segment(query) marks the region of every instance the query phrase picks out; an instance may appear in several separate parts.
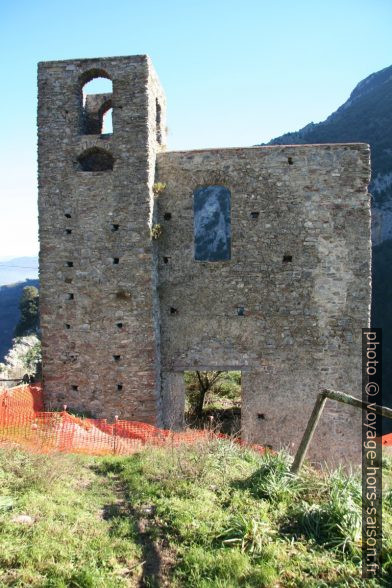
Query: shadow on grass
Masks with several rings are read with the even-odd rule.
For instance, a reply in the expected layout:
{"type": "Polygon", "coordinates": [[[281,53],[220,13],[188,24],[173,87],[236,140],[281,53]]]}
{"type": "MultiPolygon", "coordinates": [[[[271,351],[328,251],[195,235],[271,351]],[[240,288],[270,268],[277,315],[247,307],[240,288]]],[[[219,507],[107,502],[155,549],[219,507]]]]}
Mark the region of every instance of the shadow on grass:
{"type": "Polygon", "coordinates": [[[303,538],[326,549],[333,549],[336,555],[350,558],[352,562],[358,564],[360,557],[361,519],[361,488],[359,480],[353,475],[346,474],[342,468],[319,476],[316,472],[304,477],[294,475],[290,473],[290,461],[283,453],[273,456],[266,456],[260,468],[245,480],[233,482],[235,488],[248,492],[255,498],[269,503],[276,512],[280,512],[280,518],[277,522],[280,537],[297,541],[303,538]]]}
{"type": "Polygon", "coordinates": [[[222,408],[210,406],[203,409],[203,413],[202,417],[198,417],[189,412],[184,416],[188,427],[195,429],[212,429],[216,432],[232,436],[239,436],[241,431],[241,409],[237,406],[222,408]]]}
{"type": "Polygon", "coordinates": [[[122,464],[115,461],[112,462],[108,461],[93,467],[94,471],[98,474],[104,476],[111,474],[113,482],[114,489],[118,497],[117,501],[104,506],[102,514],[102,517],[111,524],[111,532],[117,534],[119,527],[123,521],[129,529],[129,533],[142,550],[142,561],[140,565],[142,568],[142,573],[138,584],[140,588],[157,588],[161,585],[162,567],[162,560],[160,552],[149,532],[149,516],[153,514],[152,510],[145,509],[144,511],[136,509],[132,505],[132,498],[125,483],[121,479],[120,474],[123,470],[122,464]]]}

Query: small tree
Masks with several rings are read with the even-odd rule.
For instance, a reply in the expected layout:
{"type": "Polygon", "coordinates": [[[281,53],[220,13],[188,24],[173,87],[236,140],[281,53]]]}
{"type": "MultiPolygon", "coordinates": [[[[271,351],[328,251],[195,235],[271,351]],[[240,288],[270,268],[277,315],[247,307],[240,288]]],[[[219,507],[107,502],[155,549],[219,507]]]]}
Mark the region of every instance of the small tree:
{"type": "Polygon", "coordinates": [[[39,293],[37,288],[33,286],[26,286],[23,290],[19,305],[20,311],[20,318],[15,328],[14,335],[15,337],[19,337],[35,333],[38,333],[39,327],[39,293]]]}
{"type": "Polygon", "coordinates": [[[203,415],[203,410],[205,401],[207,394],[222,375],[223,371],[197,371],[195,372],[188,372],[186,376],[187,380],[186,384],[189,392],[188,397],[191,407],[192,412],[196,418],[201,419],[203,415]]]}

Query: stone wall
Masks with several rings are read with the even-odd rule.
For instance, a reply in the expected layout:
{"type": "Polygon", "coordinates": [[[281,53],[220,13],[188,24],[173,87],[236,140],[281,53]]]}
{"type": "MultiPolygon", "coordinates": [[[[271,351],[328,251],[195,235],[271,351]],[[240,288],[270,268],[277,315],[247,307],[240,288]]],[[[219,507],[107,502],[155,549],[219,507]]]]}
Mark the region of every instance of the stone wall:
{"type": "MultiPolygon", "coordinates": [[[[370,301],[370,265],[369,148],[364,144],[262,147],[165,153],[166,101],[148,56],[40,63],[39,68],[39,198],[41,313],[44,389],[47,410],[67,406],[98,417],[133,419],[176,428],[184,426],[184,370],[242,370],[242,427],[244,439],[293,450],[297,446],[319,390],[326,386],[360,395],[361,328],[368,326],[370,301]],[[194,211],[194,193],[207,200],[224,242],[207,258],[222,261],[195,261],[194,219],[201,240],[195,257],[203,259],[210,224],[199,209],[194,211]],[[92,95],[82,104],[82,85],[100,75],[113,81],[113,93],[92,95]],[[100,135],[102,113],[113,107],[113,135],[100,135]],[[162,225],[162,235],[154,242],[150,232],[153,224],[162,225]],[[159,181],[167,185],[160,195],[153,195],[153,183],[159,181]]],[[[328,402],[312,448],[314,458],[360,459],[360,412],[328,402]]]]}
{"type": "Polygon", "coordinates": [[[161,125],[164,125],[165,100],[149,59],[145,56],[39,63],[39,100],[38,117],[39,139],[39,188],[41,319],[43,347],[43,370],[46,405],[48,409],[60,407],[65,403],[71,408],[90,413],[97,417],[121,417],[156,423],[159,380],[158,336],[154,320],[153,253],[150,235],[152,216],[152,191],[156,152],[164,149],[165,133],[164,126],[160,130],[160,144],[157,140],[156,115],[157,100],[161,108],[161,125]],[[97,76],[109,77],[113,83],[113,96],[104,96],[113,106],[113,135],[90,134],[92,129],[86,129],[82,97],[82,85],[97,76]],[[114,158],[113,171],[81,171],[80,155],[102,153],[102,149],[114,158]]]}
{"type": "MultiPolygon", "coordinates": [[[[158,155],[158,180],[168,185],[156,201],[163,233],[159,241],[159,295],[161,307],[161,333],[164,417],[166,426],[181,425],[184,397],[179,384],[184,370],[242,370],[242,435],[249,440],[292,449],[297,446],[319,390],[326,386],[361,395],[361,328],[368,326],[370,291],[369,269],[370,257],[370,213],[367,189],[369,178],[369,150],[366,144],[250,148],[167,153],[158,155]],[[204,262],[194,260],[193,198],[195,189],[221,184],[231,192],[231,257],[230,261],[204,262]]],[[[360,412],[345,406],[328,403],[313,446],[313,455],[323,459],[332,453],[357,460],[360,452],[360,412]]]]}

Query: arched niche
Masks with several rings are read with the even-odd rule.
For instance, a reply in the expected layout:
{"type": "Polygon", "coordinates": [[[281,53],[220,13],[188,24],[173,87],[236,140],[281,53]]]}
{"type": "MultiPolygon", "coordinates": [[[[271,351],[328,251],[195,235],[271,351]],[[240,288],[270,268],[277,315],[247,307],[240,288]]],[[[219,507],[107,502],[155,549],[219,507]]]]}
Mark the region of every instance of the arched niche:
{"type": "Polygon", "coordinates": [[[104,149],[98,147],[94,147],[81,153],[77,159],[79,171],[88,172],[107,172],[113,170],[114,162],[114,158],[111,153],[104,149]]]}

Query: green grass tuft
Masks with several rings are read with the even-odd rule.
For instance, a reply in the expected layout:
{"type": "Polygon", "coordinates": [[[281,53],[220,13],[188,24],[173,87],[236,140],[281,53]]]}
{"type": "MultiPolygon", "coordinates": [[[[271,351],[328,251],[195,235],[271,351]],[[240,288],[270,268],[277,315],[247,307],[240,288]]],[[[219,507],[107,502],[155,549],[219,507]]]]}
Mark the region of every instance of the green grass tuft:
{"type": "Polygon", "coordinates": [[[36,456],[14,449],[0,451],[0,586],[75,587],[170,586],[174,588],[235,587],[372,587],[392,585],[392,507],[390,497],[391,463],[388,457],[384,464],[384,579],[364,582],[361,578],[360,543],[361,486],[358,477],[342,471],[317,471],[305,467],[296,478],[289,473],[291,459],[286,453],[260,455],[228,440],[216,440],[188,446],[151,449],[130,457],[36,456]],[[30,523],[15,522],[20,514],[30,517],[30,523]]]}

